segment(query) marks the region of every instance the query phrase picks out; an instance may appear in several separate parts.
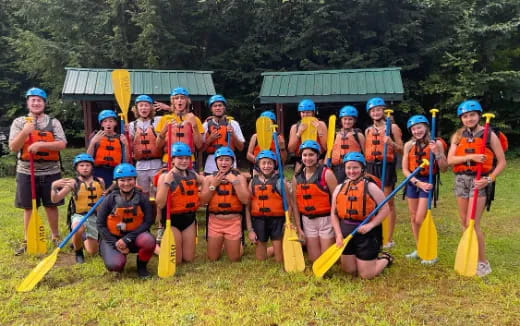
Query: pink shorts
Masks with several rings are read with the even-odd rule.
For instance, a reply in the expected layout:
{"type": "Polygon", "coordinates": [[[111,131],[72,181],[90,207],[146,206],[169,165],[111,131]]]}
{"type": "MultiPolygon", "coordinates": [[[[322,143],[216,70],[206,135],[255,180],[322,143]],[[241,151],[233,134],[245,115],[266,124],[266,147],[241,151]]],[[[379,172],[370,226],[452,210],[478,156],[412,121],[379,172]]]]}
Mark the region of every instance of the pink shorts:
{"type": "Polygon", "coordinates": [[[330,216],[319,217],[311,219],[304,215],[302,217],[304,233],[306,237],[313,238],[317,238],[317,237],[321,238],[326,239],[334,238],[335,234],[330,220],[330,216]]]}
{"type": "Polygon", "coordinates": [[[227,219],[218,218],[214,215],[210,213],[209,217],[208,228],[208,237],[218,238],[223,237],[228,240],[240,240],[242,236],[241,220],[241,216],[238,216],[227,219]]]}

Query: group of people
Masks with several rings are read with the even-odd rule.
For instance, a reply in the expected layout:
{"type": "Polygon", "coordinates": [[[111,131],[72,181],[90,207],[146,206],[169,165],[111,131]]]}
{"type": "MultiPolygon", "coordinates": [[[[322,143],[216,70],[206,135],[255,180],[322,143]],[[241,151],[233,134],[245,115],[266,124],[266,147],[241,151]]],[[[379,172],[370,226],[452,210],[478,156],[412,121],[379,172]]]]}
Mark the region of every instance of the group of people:
{"type": "MultiPolygon", "coordinates": [[[[453,135],[447,156],[443,141],[430,134],[430,123],[424,115],[413,115],[406,124],[412,138],[403,145],[401,128],[395,123],[387,124],[386,104],[382,98],[372,98],[365,105],[373,124],[363,132],[357,128],[358,110],[350,105],[339,110],[340,127],[335,136],[330,167],[323,163],[327,145],[327,124],[314,118],[311,126],[300,121],[291,126],[287,146],[282,135],[272,141],[269,148],[260,148],[257,134],[251,137],[246,156],[253,166],[251,174],[238,171],[235,151],[243,151],[245,140],[238,122],[226,114],[227,100],[221,95],[213,95],[207,102],[212,115],[203,122],[190,110],[191,103],[188,91],[180,86],[171,91],[170,105],[154,101],[149,95],[139,95],[132,110],[136,118],[122,130],[117,128],[119,119],[114,110],[102,110],[97,117],[101,130],[91,137],[86,153],[78,154],[73,161],[75,178],[61,178],[59,151],[66,147],[66,139],[60,122],[44,113],[47,95],[41,88],[31,88],[25,93],[29,115],[13,120],[8,143],[12,152],[18,152],[16,206],[24,210],[24,227],[26,231],[32,211],[30,191],[31,173],[35,176],[37,204],[45,207],[54,244],[59,244],[58,208],[70,193],[69,216],[71,228],[80,223],[84,214],[105,194],[103,202],[72,238],[77,263],[84,263],[84,249],[91,255],[99,251],[108,270],[118,272],[123,271],[128,253],[137,253],[137,273],[144,278],[151,276],[146,266],[151,257],[160,250],[162,231],[169,217],[175,238],[177,263],[194,261],[197,240],[196,213],[200,206],[206,205],[207,258],[211,261],[218,260],[224,251],[231,261],[241,260],[245,238],[256,244],[255,257],[261,261],[273,255],[276,261],[283,261],[282,241],[286,209],[290,212],[300,238],[305,245],[309,261],[313,262],[331,245],[341,246],[344,239],[378,206],[377,214],[361,227],[342,253],[341,267],[345,272],[365,278],[373,278],[393,263],[393,255],[380,249],[396,245],[392,239],[396,217],[394,201],[379,205],[394,189],[397,179],[397,156],[402,155],[402,170],[405,178],[433,153],[435,158],[433,173],[445,172],[450,165],[456,174],[455,192],[463,229],[468,225],[473,187],[479,188],[475,224],[479,245],[479,262],[476,275],[483,276],[492,272],[484,250],[484,238],[479,226],[487,195],[486,191],[507,164],[496,133],[483,140],[483,128],[479,123],[483,110],[478,102],[471,100],[461,103],[456,110],[463,126],[453,135]],[[289,153],[297,157],[293,180],[284,183],[277,165],[286,161],[289,153]],[[204,152],[206,157],[203,173],[197,173],[195,152],[204,152]],[[388,241],[383,245],[381,222],[389,218],[388,241]],[[484,178],[474,180],[479,162],[483,167],[484,178]],[[158,227],[157,236],[153,236],[150,230],[154,222],[158,227]],[[485,154],[479,153],[482,142],[487,146],[485,154]],[[160,109],[168,112],[160,117],[155,115],[160,109]],[[309,137],[308,128],[314,128],[315,134],[309,137]]],[[[428,195],[437,185],[429,182],[429,169],[425,169],[411,179],[406,188],[412,232],[416,240],[426,213],[428,195]]],[[[304,98],[297,107],[301,119],[315,116],[316,106],[312,100],[304,98]]],[[[260,115],[276,122],[275,113],[266,110],[260,115]]],[[[23,254],[27,248],[25,241],[15,254],[23,254]]],[[[407,258],[420,258],[414,250],[407,258]]],[[[437,260],[423,261],[432,265],[437,260]]]]}

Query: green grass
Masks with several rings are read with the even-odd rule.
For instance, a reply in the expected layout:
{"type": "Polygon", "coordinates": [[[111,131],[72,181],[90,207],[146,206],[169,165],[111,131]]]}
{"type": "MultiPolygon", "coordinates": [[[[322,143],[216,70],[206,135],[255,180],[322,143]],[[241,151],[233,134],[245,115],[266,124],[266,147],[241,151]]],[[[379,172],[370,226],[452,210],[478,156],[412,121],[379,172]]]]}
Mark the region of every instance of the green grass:
{"type": "MultiPolygon", "coordinates": [[[[416,261],[408,261],[402,256],[412,250],[413,244],[405,202],[398,199],[398,223],[395,237],[397,245],[392,251],[397,257],[394,265],[375,280],[363,281],[343,274],[335,266],[324,280],[316,280],[308,267],[304,274],[286,274],[281,266],[272,261],[258,262],[254,260],[254,248],[248,245],[241,263],[231,263],[224,257],[220,262],[210,263],[205,258],[205,242],[200,235],[196,263],[179,266],[176,277],[164,280],[156,277],[147,281],[138,280],[135,270],[135,255],[131,255],[122,279],[118,281],[106,272],[100,257],[88,258],[87,263],[79,266],[73,264],[73,257],[67,248],[61,253],[56,264],[32,292],[23,294],[15,293],[15,287],[36,265],[42,258],[25,256],[15,257],[11,254],[22,237],[22,211],[13,208],[15,186],[13,178],[0,178],[0,206],[2,210],[0,242],[0,300],[4,303],[0,308],[0,325],[40,324],[109,325],[196,325],[215,324],[240,325],[244,324],[271,325],[520,325],[520,271],[519,256],[520,240],[518,188],[520,181],[520,159],[509,163],[508,170],[498,179],[497,196],[490,213],[485,213],[482,225],[486,236],[487,252],[494,272],[484,279],[459,277],[453,270],[454,256],[461,234],[453,190],[453,176],[449,173],[443,175],[442,197],[433,213],[438,230],[440,262],[432,267],[423,267],[416,261]]],[[[157,258],[153,257],[148,268],[156,274],[157,258]]],[[[61,220],[63,234],[67,231],[61,220]]],[[[61,209],[62,217],[66,209],[61,209]]]]}

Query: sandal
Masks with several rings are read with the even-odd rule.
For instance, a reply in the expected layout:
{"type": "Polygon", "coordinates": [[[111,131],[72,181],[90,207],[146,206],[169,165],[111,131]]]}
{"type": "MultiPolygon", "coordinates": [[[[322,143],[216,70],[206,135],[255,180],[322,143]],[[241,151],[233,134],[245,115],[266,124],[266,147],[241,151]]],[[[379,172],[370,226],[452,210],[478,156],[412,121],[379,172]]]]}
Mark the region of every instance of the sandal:
{"type": "Polygon", "coordinates": [[[379,259],[386,259],[388,263],[387,264],[385,267],[386,268],[390,267],[393,264],[394,258],[390,253],[386,252],[381,252],[380,256],[376,258],[379,259]]]}

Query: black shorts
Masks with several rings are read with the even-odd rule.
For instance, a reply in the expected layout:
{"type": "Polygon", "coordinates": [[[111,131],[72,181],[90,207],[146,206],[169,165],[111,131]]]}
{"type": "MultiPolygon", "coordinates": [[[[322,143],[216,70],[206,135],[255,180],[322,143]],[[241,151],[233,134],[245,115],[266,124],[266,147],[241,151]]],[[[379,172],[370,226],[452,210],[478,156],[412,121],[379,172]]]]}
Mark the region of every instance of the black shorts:
{"type": "Polygon", "coordinates": [[[252,217],[252,223],[253,229],[257,236],[258,241],[262,242],[266,242],[270,239],[271,241],[276,240],[281,240],[283,235],[284,217],[252,217]]]}
{"type": "MultiPolygon", "coordinates": [[[[46,175],[41,176],[35,175],[36,201],[38,207],[42,205],[45,207],[56,207],[64,204],[64,199],[55,204],[51,200],[51,186],[54,181],[61,179],[61,172],[56,174],[46,175]]],[[[16,182],[17,186],[15,200],[15,204],[16,208],[31,209],[32,205],[31,179],[30,175],[20,173],[16,173],[16,182]]]]}
{"type": "MultiPolygon", "coordinates": [[[[196,213],[194,212],[192,213],[181,214],[175,215],[171,215],[171,226],[175,227],[176,228],[181,232],[188,228],[190,226],[195,222],[196,218],[195,219],[196,213]]],[[[161,223],[164,227],[166,224],[166,209],[162,209],[161,219],[161,223]]]]}
{"type": "MultiPolygon", "coordinates": [[[[381,225],[378,225],[369,232],[365,234],[356,233],[349,242],[344,250],[342,254],[345,255],[355,255],[357,259],[364,260],[372,260],[376,259],[379,253],[382,243],[382,229],[381,225]]],[[[343,237],[348,236],[357,226],[357,225],[345,223],[344,221],[340,221],[340,225],[343,237]]]]}
{"type": "MultiPolygon", "coordinates": [[[[387,163],[386,168],[385,181],[384,183],[385,187],[391,186],[393,189],[397,181],[396,166],[395,162],[387,163]]],[[[383,162],[367,162],[366,171],[367,172],[381,179],[382,177],[382,172],[383,162]]]]}

